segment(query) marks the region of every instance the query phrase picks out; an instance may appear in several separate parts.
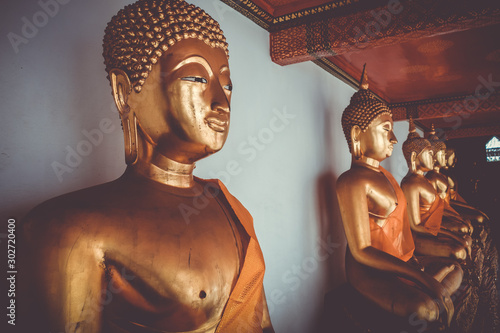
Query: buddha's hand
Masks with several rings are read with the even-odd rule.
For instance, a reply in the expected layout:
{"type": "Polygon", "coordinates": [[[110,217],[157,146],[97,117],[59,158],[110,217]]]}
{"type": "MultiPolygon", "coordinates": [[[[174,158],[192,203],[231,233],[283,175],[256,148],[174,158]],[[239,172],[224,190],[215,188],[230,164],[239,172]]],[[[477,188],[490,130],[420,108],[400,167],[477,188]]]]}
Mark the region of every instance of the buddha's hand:
{"type": "Polygon", "coordinates": [[[472,245],[473,241],[470,235],[463,235],[463,238],[466,244],[466,248],[468,253],[469,258],[472,258],[472,245]]]}
{"type": "Polygon", "coordinates": [[[426,286],[431,293],[429,294],[438,305],[439,309],[439,317],[437,318],[442,318],[449,327],[454,314],[454,306],[450,295],[448,291],[444,286],[431,276],[426,274],[425,281],[426,279],[426,286]]]}
{"type": "Polygon", "coordinates": [[[460,245],[464,247],[467,251],[468,256],[470,257],[471,253],[471,250],[472,240],[469,235],[460,235],[452,234],[452,238],[456,240],[460,245]]]}
{"type": "Polygon", "coordinates": [[[472,235],[474,229],[472,225],[472,223],[469,218],[464,218],[465,227],[464,234],[472,235]]]}

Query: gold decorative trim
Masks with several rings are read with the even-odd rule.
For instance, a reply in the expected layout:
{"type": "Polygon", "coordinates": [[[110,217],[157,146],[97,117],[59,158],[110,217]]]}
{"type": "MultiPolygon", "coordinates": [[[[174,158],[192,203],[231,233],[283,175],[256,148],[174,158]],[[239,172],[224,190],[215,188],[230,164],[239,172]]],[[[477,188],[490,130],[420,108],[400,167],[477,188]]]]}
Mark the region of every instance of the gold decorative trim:
{"type": "Polygon", "coordinates": [[[263,28],[269,31],[274,26],[291,22],[295,20],[303,19],[318,14],[323,14],[357,3],[362,0],[338,0],[314,7],[305,9],[295,12],[275,17],[271,15],[250,0],[219,0],[222,2],[241,13],[243,15],[251,20],[263,28]]]}
{"type": "Polygon", "coordinates": [[[249,0],[219,0],[234,9],[257,24],[261,27],[268,31],[273,21],[273,17],[266,12],[261,8],[249,0]]]}
{"type": "Polygon", "coordinates": [[[300,11],[280,16],[274,18],[272,23],[275,25],[278,24],[288,22],[293,20],[298,19],[304,18],[311,15],[321,14],[327,12],[359,2],[361,0],[336,0],[338,1],[333,1],[329,3],[310,8],[307,8],[300,11]]]}

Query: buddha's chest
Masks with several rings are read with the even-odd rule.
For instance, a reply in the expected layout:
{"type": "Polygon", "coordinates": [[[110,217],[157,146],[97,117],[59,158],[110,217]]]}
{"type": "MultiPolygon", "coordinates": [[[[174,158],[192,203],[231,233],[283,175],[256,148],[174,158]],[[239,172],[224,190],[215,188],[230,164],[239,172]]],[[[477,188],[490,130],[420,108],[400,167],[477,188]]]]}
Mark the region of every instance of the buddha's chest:
{"type": "Polygon", "coordinates": [[[371,217],[375,219],[379,225],[383,225],[386,218],[394,211],[398,204],[398,200],[396,191],[393,186],[389,182],[385,176],[380,175],[377,180],[373,182],[367,192],[368,204],[368,209],[371,217]]]}
{"type": "Polygon", "coordinates": [[[123,215],[123,232],[120,237],[115,237],[113,249],[108,251],[106,257],[106,289],[113,294],[113,289],[120,289],[105,310],[107,320],[111,320],[124,329],[135,331],[127,326],[136,324],[155,329],[170,332],[188,331],[212,326],[218,322],[231,292],[237,280],[244,253],[244,232],[235,219],[230,210],[214,197],[197,202],[190,198],[173,197],[166,206],[153,209],[135,209],[133,214],[123,215]]]}
{"type": "Polygon", "coordinates": [[[420,183],[419,191],[420,197],[419,195],[420,203],[420,208],[424,210],[424,211],[428,209],[434,202],[434,201],[438,199],[438,195],[439,195],[437,191],[430,182],[426,181],[424,181],[420,183]]]}

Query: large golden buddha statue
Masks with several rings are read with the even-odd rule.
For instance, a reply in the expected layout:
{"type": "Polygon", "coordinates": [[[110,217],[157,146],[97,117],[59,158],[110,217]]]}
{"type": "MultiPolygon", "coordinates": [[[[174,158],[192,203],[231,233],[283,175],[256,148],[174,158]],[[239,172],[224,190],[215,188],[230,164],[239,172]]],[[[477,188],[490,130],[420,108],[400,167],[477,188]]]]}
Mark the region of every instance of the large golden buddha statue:
{"type": "Polygon", "coordinates": [[[421,260],[425,273],[413,256],[414,244],[408,219],[405,196],[392,175],[380,166],[380,162],[391,156],[397,140],[393,132],[392,112],[369,91],[366,73],[364,73],[359,91],[352,96],[350,103],[342,114],[342,125],[352,156],[351,168],[340,176],[337,182],[337,194],[348,246],[346,253],[346,275],[349,282],[357,291],[386,311],[405,317],[414,314],[420,319],[430,321],[441,320],[446,323],[451,321],[454,309],[450,296],[459,287],[463,273],[459,265],[449,258],[437,258],[428,257],[421,260]]]}
{"type": "Polygon", "coordinates": [[[425,173],[433,169],[435,162],[431,143],[427,139],[421,138],[417,132],[412,120],[410,118],[410,131],[407,139],[403,144],[403,154],[408,164],[409,172],[402,180],[401,186],[408,202],[408,210],[410,223],[414,236],[417,254],[430,255],[460,259],[466,259],[468,250],[471,244],[470,239],[466,234],[469,230],[467,226],[462,224],[457,228],[459,232],[449,230],[446,226],[451,225],[455,222],[448,219],[443,219],[444,214],[444,201],[438,194],[432,183],[425,177],[425,173]]]}
{"type": "Polygon", "coordinates": [[[230,118],[231,83],[226,42],[218,23],[202,10],[181,0],[140,0],[120,10],[107,26],[104,39],[104,57],[114,99],[120,114],[124,131],[127,168],[123,176],[114,181],[54,198],[35,208],[26,219],[24,229],[31,286],[33,332],[204,332],[273,332],[263,292],[264,260],[254,230],[251,216],[218,180],[201,180],[193,176],[194,162],[222,149],[228,134],[230,118]]]}

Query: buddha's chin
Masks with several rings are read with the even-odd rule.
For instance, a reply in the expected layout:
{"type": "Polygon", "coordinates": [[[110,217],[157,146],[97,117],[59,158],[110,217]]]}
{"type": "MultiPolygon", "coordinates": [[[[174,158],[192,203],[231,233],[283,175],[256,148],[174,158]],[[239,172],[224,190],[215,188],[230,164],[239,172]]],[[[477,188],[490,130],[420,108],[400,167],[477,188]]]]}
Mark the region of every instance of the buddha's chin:
{"type": "Polygon", "coordinates": [[[205,156],[208,156],[218,152],[223,148],[224,144],[224,142],[220,143],[212,144],[205,146],[205,156]]]}
{"type": "Polygon", "coordinates": [[[214,134],[209,141],[210,142],[206,142],[205,146],[205,150],[210,152],[213,153],[220,151],[223,147],[226,141],[227,135],[226,133],[220,132],[214,132],[215,136],[214,134]]]}

